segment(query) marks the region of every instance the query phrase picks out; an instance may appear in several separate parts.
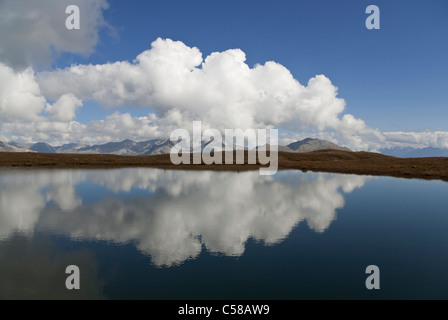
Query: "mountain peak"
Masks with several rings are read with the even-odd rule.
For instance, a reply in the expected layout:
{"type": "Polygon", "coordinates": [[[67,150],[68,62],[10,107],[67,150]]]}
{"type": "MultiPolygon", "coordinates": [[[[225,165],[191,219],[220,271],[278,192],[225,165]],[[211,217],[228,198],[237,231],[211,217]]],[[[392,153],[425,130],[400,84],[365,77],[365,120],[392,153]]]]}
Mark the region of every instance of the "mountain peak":
{"type": "Polygon", "coordinates": [[[331,142],[323,140],[311,138],[306,138],[306,139],[289,144],[287,147],[295,152],[308,152],[320,150],[334,150],[351,151],[350,149],[343,147],[337,145],[331,142]]]}
{"type": "Polygon", "coordinates": [[[52,146],[46,143],[42,142],[39,142],[34,144],[29,148],[31,151],[35,151],[41,153],[54,153],[58,150],[52,146]]]}

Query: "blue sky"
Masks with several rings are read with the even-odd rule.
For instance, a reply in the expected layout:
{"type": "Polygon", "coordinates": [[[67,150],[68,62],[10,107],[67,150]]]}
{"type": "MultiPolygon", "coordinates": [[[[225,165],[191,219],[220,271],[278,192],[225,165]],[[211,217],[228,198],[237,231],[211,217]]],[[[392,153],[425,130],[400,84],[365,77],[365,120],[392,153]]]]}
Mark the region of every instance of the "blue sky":
{"type": "MultiPolygon", "coordinates": [[[[233,48],[240,48],[246,53],[248,65],[274,60],[287,67],[301,83],[305,83],[316,74],[326,74],[339,89],[339,95],[347,101],[347,111],[367,121],[369,125],[384,130],[448,130],[448,18],[448,1],[341,1],[269,1],[263,0],[197,1],[126,1],[114,0],[105,12],[105,19],[114,28],[115,34],[103,28],[97,51],[86,59],[73,55],[63,55],[57,62],[58,68],[74,63],[100,63],[134,59],[136,55],[147,49],[152,41],[159,37],[182,41],[189,46],[199,47],[204,55],[233,48]],[[365,9],[370,4],[375,4],[380,8],[381,20],[381,30],[368,30],[365,26],[365,9]]],[[[90,112],[86,107],[79,115],[86,120],[91,119],[90,112]]],[[[101,117],[99,109],[92,117],[101,117]]],[[[141,115],[146,111],[137,110],[141,115]]]]}
{"type": "MultiPolygon", "coordinates": [[[[250,68],[273,60],[287,69],[304,86],[316,75],[325,75],[338,90],[337,98],[345,99],[345,110],[336,114],[339,120],[346,114],[363,121],[368,128],[356,129],[349,133],[343,125],[332,121],[305,121],[310,127],[293,128],[291,139],[313,132],[322,132],[318,136],[351,146],[358,140],[360,149],[375,149],[379,142],[397,145],[403,142],[423,146],[448,147],[448,36],[448,1],[367,1],[353,0],[333,1],[327,0],[307,1],[229,0],[224,1],[174,0],[165,1],[107,0],[108,9],[104,7],[106,0],[95,0],[99,7],[84,10],[85,0],[63,1],[81,5],[81,22],[91,18],[95,42],[90,34],[83,34],[78,38],[80,50],[60,40],[47,40],[56,53],[48,63],[29,62],[46,104],[55,106],[35,108],[34,130],[45,130],[49,132],[27,132],[28,136],[35,133],[35,139],[59,142],[72,142],[88,134],[98,134],[100,123],[112,115],[129,113],[134,118],[145,118],[149,124],[148,112],[159,115],[158,126],[165,122],[168,110],[182,110],[182,106],[172,105],[166,110],[164,101],[135,106],[135,101],[125,100],[112,108],[104,106],[104,100],[91,98],[99,94],[78,89],[53,92],[48,83],[48,75],[40,76],[45,71],[63,79],[68,79],[56,70],[63,69],[72,74],[71,66],[110,65],[121,60],[131,63],[138,55],[151,48],[151,44],[158,38],[179,41],[189,48],[197,47],[205,58],[214,52],[223,53],[230,49],[239,49],[246,54],[246,63],[250,68]],[[365,27],[366,7],[372,3],[380,8],[381,30],[369,30],[365,27]],[[75,121],[78,129],[63,130],[60,123],[56,130],[54,121],[75,121]],[[63,109],[63,103],[54,103],[65,94],[69,94],[75,106],[63,109]],[[55,117],[57,108],[74,111],[73,117],[55,117]],[[86,10],[95,12],[96,16],[85,17],[86,10]],[[54,123],[43,126],[44,122],[51,118],[54,123]],[[320,128],[321,123],[331,123],[328,127],[320,128]],[[400,133],[393,137],[388,132],[400,133]]],[[[10,119],[2,128],[0,118],[0,138],[26,140],[21,132],[23,119],[10,119]]],[[[7,50],[0,60],[19,74],[25,67],[11,63],[7,50]]],[[[22,46],[11,40],[14,33],[0,33],[0,39],[17,46],[22,46]]],[[[131,136],[109,134],[111,140],[118,138],[142,138],[138,133],[131,136]]],[[[280,120],[271,124],[281,129],[292,128],[280,120]]],[[[24,11],[31,10],[26,0],[19,0],[24,11]]],[[[13,11],[12,0],[5,0],[2,5],[13,11]]],[[[43,8],[54,0],[38,0],[43,8]]],[[[13,22],[2,27],[12,30],[13,22]]],[[[4,111],[6,117],[18,113],[4,111]]],[[[48,16],[59,14],[50,10],[48,16]]],[[[74,34],[65,34],[68,39],[74,34]]],[[[321,113],[326,113],[324,105],[321,113]]]]}

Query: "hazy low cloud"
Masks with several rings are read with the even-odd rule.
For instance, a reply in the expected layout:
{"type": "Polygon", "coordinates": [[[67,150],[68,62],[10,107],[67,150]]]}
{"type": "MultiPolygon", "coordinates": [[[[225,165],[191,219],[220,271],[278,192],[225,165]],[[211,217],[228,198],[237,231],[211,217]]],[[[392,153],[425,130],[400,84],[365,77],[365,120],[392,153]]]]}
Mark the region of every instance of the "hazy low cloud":
{"type": "Polygon", "coordinates": [[[386,147],[392,147],[398,145],[404,147],[417,147],[422,148],[427,147],[444,148],[448,149],[448,132],[437,131],[433,132],[428,131],[426,132],[385,132],[384,134],[387,139],[386,147]]]}
{"type": "MultiPolygon", "coordinates": [[[[171,132],[176,127],[172,124],[168,124],[166,120],[160,120],[152,114],[144,117],[134,117],[127,113],[122,114],[115,112],[104,119],[90,122],[86,124],[82,124],[76,121],[57,121],[54,116],[53,119],[42,118],[37,121],[27,122],[2,122],[0,118],[0,127],[5,132],[13,133],[11,140],[15,141],[34,142],[43,141],[58,145],[71,142],[91,144],[95,144],[114,141],[121,141],[125,139],[131,139],[137,141],[141,141],[156,138],[168,138],[171,132]]],[[[73,109],[77,109],[76,105],[72,105],[73,109]]],[[[58,115],[57,108],[55,110],[56,117],[58,115]]]]}

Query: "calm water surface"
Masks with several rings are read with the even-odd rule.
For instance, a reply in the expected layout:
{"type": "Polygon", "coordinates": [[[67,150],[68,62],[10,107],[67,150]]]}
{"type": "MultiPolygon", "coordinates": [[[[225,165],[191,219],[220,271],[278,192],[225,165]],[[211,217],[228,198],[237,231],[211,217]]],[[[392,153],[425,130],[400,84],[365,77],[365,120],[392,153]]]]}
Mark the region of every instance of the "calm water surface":
{"type": "Polygon", "coordinates": [[[434,299],[448,299],[448,184],[443,182],[291,171],[278,172],[274,177],[261,176],[257,173],[169,171],[153,169],[131,168],[114,170],[0,170],[0,298],[81,299],[434,299]],[[68,291],[65,286],[65,268],[70,265],[78,266],[81,273],[81,291],[68,291]],[[380,269],[380,290],[366,290],[367,265],[377,265],[380,269]]]}

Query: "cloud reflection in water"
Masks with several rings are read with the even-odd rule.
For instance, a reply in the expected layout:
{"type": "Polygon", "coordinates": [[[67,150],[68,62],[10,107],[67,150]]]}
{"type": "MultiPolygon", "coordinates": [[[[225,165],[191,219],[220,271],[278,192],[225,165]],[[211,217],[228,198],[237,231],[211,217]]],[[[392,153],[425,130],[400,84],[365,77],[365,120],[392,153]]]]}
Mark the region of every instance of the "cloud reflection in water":
{"type": "Polygon", "coordinates": [[[306,174],[294,171],[282,172],[273,177],[259,175],[258,171],[238,173],[233,172],[189,171],[169,171],[139,168],[113,170],[5,171],[0,174],[0,240],[10,238],[16,231],[31,238],[35,229],[67,236],[75,240],[98,240],[119,243],[133,242],[141,252],[150,256],[154,265],[168,267],[199,256],[203,246],[210,252],[239,257],[244,253],[246,242],[250,237],[269,246],[278,243],[287,237],[298,223],[305,221],[311,229],[317,232],[324,232],[335,218],[337,209],[344,207],[343,193],[350,193],[356,188],[362,187],[369,178],[364,176],[324,174],[306,174]],[[81,188],[89,184],[89,202],[82,198],[88,194],[81,188]],[[95,193],[91,191],[102,188],[108,191],[95,193]],[[147,191],[142,194],[138,189],[147,191]]]}

